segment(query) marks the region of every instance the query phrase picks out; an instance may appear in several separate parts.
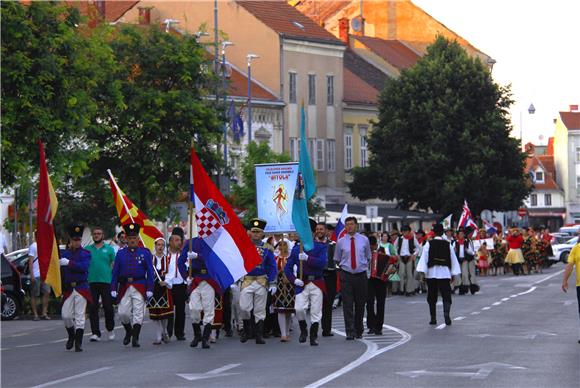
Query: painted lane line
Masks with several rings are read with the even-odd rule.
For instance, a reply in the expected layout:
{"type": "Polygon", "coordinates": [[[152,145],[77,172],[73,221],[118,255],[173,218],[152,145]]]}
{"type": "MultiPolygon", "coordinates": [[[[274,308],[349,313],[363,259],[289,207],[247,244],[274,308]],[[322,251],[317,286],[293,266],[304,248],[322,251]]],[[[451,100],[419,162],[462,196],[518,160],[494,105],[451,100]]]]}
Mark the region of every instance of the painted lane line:
{"type": "Polygon", "coordinates": [[[497,306],[502,304],[503,303],[499,301],[494,303],[493,302],[492,306],[497,306]]]}
{"type": "Polygon", "coordinates": [[[481,313],[477,311],[473,311],[475,312],[471,312],[471,315],[478,315],[481,313]]]}
{"type": "MultiPolygon", "coordinates": [[[[347,373],[371,359],[379,355],[402,345],[411,340],[412,336],[408,333],[395,327],[384,324],[382,327],[388,330],[394,331],[400,334],[402,338],[397,342],[383,348],[379,349],[376,343],[364,340],[358,340],[359,342],[363,342],[367,347],[366,351],[358,358],[352,362],[346,365],[342,368],[327,376],[306,386],[305,388],[317,388],[347,373]]],[[[333,328],[333,332],[345,337],[345,332],[340,332],[333,328]]]]}
{"type": "Polygon", "coordinates": [[[440,330],[445,328],[446,326],[446,324],[442,324],[438,326],[437,325],[436,329],[440,330]]]}
{"type": "Polygon", "coordinates": [[[101,368],[89,371],[79,374],[56,380],[39,385],[34,386],[31,388],[40,388],[58,384],[75,379],[87,376],[107,370],[114,368],[112,367],[103,367],[101,368]]]}
{"type": "Polygon", "coordinates": [[[500,300],[504,302],[509,300],[509,298],[503,298],[500,300]]]}
{"type": "Polygon", "coordinates": [[[538,281],[533,283],[534,284],[539,284],[552,278],[558,275],[559,275],[565,271],[565,269],[563,269],[553,274],[549,275],[542,279],[538,281]]]}
{"type": "Polygon", "coordinates": [[[464,319],[467,317],[461,316],[454,318],[455,321],[459,321],[464,319]]]}
{"type": "Polygon", "coordinates": [[[515,298],[519,295],[514,295],[516,294],[510,296],[511,298],[515,298]]]}
{"type": "Polygon", "coordinates": [[[36,343],[34,344],[18,345],[14,347],[16,348],[25,348],[29,347],[38,346],[42,344],[40,343],[36,343]]]}
{"type": "Polygon", "coordinates": [[[484,307],[480,310],[488,310],[492,308],[488,306],[487,306],[485,307],[484,307]]]}
{"type": "Polygon", "coordinates": [[[532,292],[538,288],[534,286],[532,287],[526,291],[516,294],[519,295],[519,296],[527,294],[532,292]]]}
{"type": "Polygon", "coordinates": [[[15,334],[8,337],[12,338],[19,337],[31,334],[29,333],[18,333],[20,334],[15,334]]]}

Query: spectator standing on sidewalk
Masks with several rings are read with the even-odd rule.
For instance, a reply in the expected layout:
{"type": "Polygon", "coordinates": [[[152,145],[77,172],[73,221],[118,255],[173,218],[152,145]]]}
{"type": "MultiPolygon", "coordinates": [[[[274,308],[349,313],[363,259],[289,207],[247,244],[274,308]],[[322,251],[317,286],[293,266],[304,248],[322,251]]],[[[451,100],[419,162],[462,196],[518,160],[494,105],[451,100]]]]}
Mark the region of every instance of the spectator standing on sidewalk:
{"type": "MultiPolygon", "coordinates": [[[[37,243],[33,242],[30,246],[28,252],[28,266],[31,284],[30,291],[31,306],[34,322],[39,320],[37,309],[37,299],[42,293],[42,313],[41,318],[47,320],[51,319],[48,315],[48,302],[51,289],[49,285],[41,281],[40,269],[37,251],[37,243]]],[[[37,232],[35,232],[35,238],[37,238],[37,232]]]]}

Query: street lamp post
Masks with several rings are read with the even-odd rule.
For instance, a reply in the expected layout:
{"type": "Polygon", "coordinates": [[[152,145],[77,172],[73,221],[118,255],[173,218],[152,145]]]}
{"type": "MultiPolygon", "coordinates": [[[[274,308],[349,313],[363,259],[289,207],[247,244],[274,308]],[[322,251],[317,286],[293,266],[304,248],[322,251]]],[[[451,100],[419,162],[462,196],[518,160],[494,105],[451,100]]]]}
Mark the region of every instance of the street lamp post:
{"type": "MultiPolygon", "coordinates": [[[[235,44],[229,41],[224,41],[221,46],[222,62],[222,74],[223,96],[223,102],[224,108],[227,113],[227,94],[226,73],[226,58],[225,51],[226,47],[234,45],[235,44]]],[[[227,136],[227,126],[225,120],[223,124],[224,144],[224,161],[227,169],[228,159],[227,136]]]]}
{"type": "Polygon", "coordinates": [[[259,58],[259,56],[251,53],[247,55],[248,73],[248,144],[250,144],[252,140],[252,117],[251,96],[251,64],[253,59],[259,58]]]}
{"type": "MultiPolygon", "coordinates": [[[[522,113],[520,109],[520,140],[522,148],[523,149],[524,149],[523,136],[523,126],[522,113]]],[[[536,110],[532,102],[528,108],[528,112],[531,116],[532,115],[534,114],[536,110]]]]}

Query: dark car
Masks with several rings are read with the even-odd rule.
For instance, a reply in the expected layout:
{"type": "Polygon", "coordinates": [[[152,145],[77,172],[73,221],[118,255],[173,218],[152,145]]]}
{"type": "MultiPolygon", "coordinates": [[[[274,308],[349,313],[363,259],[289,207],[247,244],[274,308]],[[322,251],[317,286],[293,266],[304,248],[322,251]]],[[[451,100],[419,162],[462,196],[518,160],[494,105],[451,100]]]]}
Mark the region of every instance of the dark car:
{"type": "Polygon", "coordinates": [[[22,288],[20,274],[15,265],[8,260],[3,253],[1,256],[1,279],[3,292],[3,296],[1,316],[2,320],[11,320],[18,316],[21,312],[24,305],[24,291],[22,288]]]}
{"type": "Polygon", "coordinates": [[[22,249],[10,253],[6,256],[9,262],[17,269],[20,274],[22,288],[28,296],[30,293],[30,287],[31,287],[29,266],[28,253],[28,249],[22,249]]]}

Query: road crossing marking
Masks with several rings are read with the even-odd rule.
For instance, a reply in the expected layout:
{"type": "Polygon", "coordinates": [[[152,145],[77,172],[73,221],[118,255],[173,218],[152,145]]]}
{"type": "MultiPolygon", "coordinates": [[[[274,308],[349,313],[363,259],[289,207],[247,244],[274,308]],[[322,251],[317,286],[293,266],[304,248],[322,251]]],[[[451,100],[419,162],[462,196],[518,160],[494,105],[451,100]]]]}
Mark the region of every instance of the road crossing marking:
{"type": "Polygon", "coordinates": [[[38,385],[31,388],[41,388],[49,386],[58,384],[75,379],[87,376],[107,370],[114,368],[112,367],[103,367],[101,368],[85,372],[82,373],[57,380],[38,385]]]}

